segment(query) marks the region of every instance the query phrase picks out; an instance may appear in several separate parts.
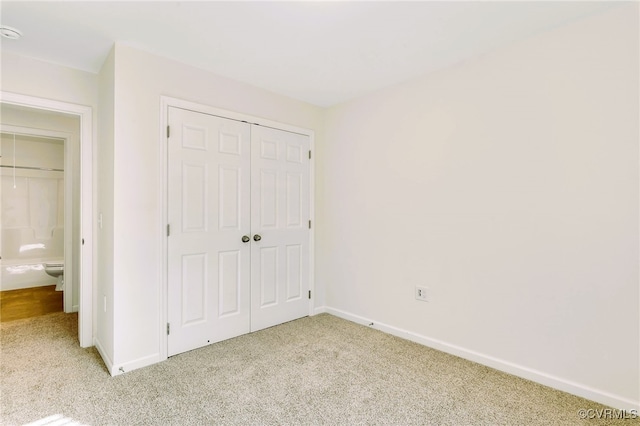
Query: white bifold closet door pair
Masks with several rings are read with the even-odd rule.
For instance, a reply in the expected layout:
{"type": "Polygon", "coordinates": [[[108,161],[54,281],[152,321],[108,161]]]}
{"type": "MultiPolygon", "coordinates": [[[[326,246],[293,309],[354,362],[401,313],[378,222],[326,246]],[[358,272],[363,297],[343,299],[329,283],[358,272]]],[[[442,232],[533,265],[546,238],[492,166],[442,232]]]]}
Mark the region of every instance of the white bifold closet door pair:
{"type": "Polygon", "coordinates": [[[170,228],[168,239],[168,356],[309,315],[309,263],[309,136],[178,108],[170,107],[168,113],[170,135],[168,141],[168,221],[170,228]]]}

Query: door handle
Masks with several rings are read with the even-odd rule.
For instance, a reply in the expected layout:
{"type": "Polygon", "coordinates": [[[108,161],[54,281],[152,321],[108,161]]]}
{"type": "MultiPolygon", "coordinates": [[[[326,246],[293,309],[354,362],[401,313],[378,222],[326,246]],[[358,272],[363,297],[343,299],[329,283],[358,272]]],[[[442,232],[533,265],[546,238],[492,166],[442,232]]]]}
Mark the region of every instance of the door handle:
{"type": "Polygon", "coordinates": [[[258,242],[259,241],[261,240],[261,236],[259,234],[255,234],[253,237],[254,241],[258,242]]]}
{"type": "Polygon", "coordinates": [[[242,236],[242,242],[245,243],[249,242],[250,241],[250,237],[246,235],[242,236]]]}

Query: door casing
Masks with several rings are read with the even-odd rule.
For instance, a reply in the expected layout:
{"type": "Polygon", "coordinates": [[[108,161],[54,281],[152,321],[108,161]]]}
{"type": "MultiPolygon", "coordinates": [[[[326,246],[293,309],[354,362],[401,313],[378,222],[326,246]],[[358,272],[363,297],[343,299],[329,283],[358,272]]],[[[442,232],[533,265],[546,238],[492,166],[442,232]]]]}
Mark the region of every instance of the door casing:
{"type": "MultiPolygon", "coordinates": [[[[167,296],[168,292],[168,260],[167,256],[168,240],[166,229],[168,221],[167,213],[168,199],[168,164],[166,160],[167,156],[167,139],[168,111],[169,107],[175,107],[234,120],[245,121],[249,123],[305,135],[309,137],[311,151],[314,152],[314,130],[307,129],[241,113],[225,110],[211,106],[166,96],[162,96],[160,100],[160,127],[159,131],[160,149],[161,166],[160,171],[160,180],[161,184],[159,197],[161,201],[160,218],[162,241],[159,255],[161,259],[161,286],[159,298],[161,304],[160,308],[159,341],[159,350],[160,360],[167,360],[168,338],[167,334],[168,304],[167,296]]],[[[309,315],[314,315],[314,296],[315,292],[314,273],[314,243],[315,239],[314,214],[314,156],[311,156],[309,172],[310,177],[309,182],[310,217],[312,225],[310,230],[309,251],[309,289],[312,296],[309,300],[309,315]]]]}

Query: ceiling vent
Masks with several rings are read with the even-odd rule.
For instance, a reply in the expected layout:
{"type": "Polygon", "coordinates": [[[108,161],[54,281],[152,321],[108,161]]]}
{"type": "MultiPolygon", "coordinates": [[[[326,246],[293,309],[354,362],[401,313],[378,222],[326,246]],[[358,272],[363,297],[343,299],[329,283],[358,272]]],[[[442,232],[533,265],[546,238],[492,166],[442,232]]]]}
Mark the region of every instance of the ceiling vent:
{"type": "Polygon", "coordinates": [[[22,37],[22,32],[17,29],[7,26],[2,25],[1,27],[0,25],[0,35],[8,39],[16,40],[22,37]]]}

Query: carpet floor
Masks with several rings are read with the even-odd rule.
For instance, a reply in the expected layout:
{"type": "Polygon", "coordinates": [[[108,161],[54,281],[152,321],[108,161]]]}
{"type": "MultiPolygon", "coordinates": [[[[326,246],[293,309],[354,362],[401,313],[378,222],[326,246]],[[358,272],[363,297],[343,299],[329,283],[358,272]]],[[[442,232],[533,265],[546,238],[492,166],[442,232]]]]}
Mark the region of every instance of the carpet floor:
{"type": "Polygon", "coordinates": [[[615,424],[613,420],[580,420],[579,409],[604,409],[599,404],[522,379],[326,314],[305,318],[222,342],[172,357],[164,362],[115,377],[110,376],[95,348],[81,349],[77,342],[77,314],[55,313],[36,318],[0,323],[0,419],[2,425],[21,425],[54,415],[88,425],[466,425],[598,425],[615,424]]]}

